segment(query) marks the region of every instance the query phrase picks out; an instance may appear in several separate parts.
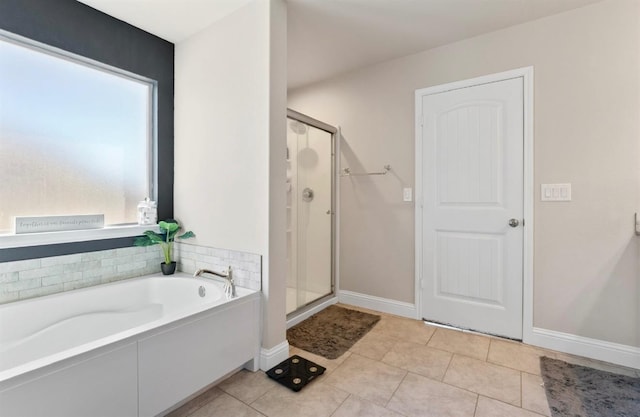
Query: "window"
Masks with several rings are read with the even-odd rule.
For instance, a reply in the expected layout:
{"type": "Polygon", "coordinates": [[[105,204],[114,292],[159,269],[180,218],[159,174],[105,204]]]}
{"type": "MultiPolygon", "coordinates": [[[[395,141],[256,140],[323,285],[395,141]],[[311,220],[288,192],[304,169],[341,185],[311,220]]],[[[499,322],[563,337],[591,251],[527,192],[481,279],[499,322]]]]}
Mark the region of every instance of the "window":
{"type": "Polygon", "coordinates": [[[136,224],[136,205],[147,196],[155,197],[155,106],[156,84],[151,80],[36,43],[0,35],[0,197],[0,234],[13,234],[14,216],[105,214],[105,225],[136,224]]]}

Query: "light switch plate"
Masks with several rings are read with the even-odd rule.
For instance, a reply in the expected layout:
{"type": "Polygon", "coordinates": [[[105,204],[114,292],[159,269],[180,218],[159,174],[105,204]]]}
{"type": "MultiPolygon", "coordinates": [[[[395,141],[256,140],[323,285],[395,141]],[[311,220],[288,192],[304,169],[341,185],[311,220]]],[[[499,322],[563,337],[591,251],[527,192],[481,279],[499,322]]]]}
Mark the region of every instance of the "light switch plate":
{"type": "Polygon", "coordinates": [[[571,201],[571,183],[563,183],[561,184],[541,184],[541,201],[571,201]]]}
{"type": "Polygon", "coordinates": [[[403,188],[403,201],[407,202],[411,202],[412,200],[412,188],[403,188]]]}

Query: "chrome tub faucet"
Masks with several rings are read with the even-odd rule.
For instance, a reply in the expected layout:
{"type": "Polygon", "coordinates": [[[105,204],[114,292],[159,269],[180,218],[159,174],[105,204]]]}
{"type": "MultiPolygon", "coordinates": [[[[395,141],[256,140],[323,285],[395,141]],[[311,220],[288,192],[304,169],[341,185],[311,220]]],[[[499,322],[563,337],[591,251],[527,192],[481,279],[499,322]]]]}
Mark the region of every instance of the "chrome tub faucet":
{"type": "Polygon", "coordinates": [[[224,289],[225,295],[227,299],[236,298],[237,294],[231,266],[229,266],[227,272],[219,272],[207,269],[199,269],[194,273],[193,277],[198,277],[205,273],[217,276],[225,279],[224,289]]]}

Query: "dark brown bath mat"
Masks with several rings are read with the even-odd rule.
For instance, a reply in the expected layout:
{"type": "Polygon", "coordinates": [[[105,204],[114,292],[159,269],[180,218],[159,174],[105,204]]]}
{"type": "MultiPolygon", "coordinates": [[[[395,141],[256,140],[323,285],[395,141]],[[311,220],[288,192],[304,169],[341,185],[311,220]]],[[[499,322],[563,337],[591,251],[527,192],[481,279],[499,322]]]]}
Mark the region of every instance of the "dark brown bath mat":
{"type": "Polygon", "coordinates": [[[305,320],[287,331],[287,338],[290,344],[304,350],[324,357],[328,359],[336,359],[349,349],[356,342],[362,337],[380,320],[380,316],[332,305],[305,320]]]}
{"type": "Polygon", "coordinates": [[[266,374],[271,378],[296,392],[300,390],[318,376],[325,372],[325,368],[297,355],[294,355],[267,371],[266,374]]]}

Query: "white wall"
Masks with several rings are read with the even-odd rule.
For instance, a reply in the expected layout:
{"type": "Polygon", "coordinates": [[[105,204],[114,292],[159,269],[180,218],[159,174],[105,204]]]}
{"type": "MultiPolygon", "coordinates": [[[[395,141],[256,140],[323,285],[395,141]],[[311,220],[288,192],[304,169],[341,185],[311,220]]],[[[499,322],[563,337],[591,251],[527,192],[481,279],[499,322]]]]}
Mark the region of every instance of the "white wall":
{"type": "Polygon", "coordinates": [[[289,108],[343,128],[342,164],[355,170],[377,170],[389,162],[394,170],[388,176],[341,180],[341,289],[412,303],[414,299],[414,208],[402,202],[402,186],[414,184],[414,93],[416,89],[531,65],[535,67],[534,164],[535,192],[534,222],[534,325],[541,328],[640,348],[640,238],[633,236],[633,213],[640,210],[640,0],[612,0],[495,32],[381,64],[289,92],[289,108]],[[569,203],[540,203],[540,183],[569,182],[573,184],[573,201],[569,203]]]}
{"type": "Polygon", "coordinates": [[[269,64],[268,9],[263,1],[259,0],[248,4],[204,30],[176,45],[175,60],[175,212],[187,229],[195,231],[198,244],[264,254],[268,249],[269,99],[269,64]]]}
{"type": "MultiPolygon", "coordinates": [[[[268,301],[265,305],[263,346],[270,348],[286,341],[286,226],[286,190],[284,185],[286,181],[286,133],[287,77],[286,64],[287,42],[287,9],[283,0],[269,0],[270,10],[269,28],[270,58],[269,75],[270,79],[269,106],[269,164],[269,237],[268,286],[263,280],[263,291],[267,295],[268,301]]],[[[263,370],[269,369],[288,357],[288,348],[280,351],[281,357],[274,356],[263,370]]]]}
{"type": "Polygon", "coordinates": [[[175,55],[175,213],[186,229],[196,232],[195,244],[254,253],[262,256],[264,306],[263,347],[269,348],[284,341],[286,328],[284,309],[285,288],[284,233],[284,166],[286,99],[286,10],[281,0],[255,0],[177,45],[175,55]]]}

